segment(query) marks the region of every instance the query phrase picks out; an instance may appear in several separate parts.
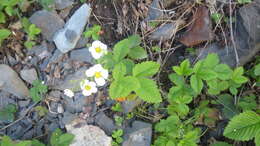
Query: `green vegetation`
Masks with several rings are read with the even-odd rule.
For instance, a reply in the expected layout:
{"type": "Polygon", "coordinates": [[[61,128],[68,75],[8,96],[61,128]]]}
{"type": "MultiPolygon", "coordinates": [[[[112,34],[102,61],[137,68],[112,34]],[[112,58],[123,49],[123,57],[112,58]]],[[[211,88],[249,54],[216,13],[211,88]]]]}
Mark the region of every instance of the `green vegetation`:
{"type": "Polygon", "coordinates": [[[8,105],[2,109],[0,109],[0,120],[3,121],[11,122],[14,121],[15,118],[15,114],[17,110],[15,105],[11,104],[8,105]]]}
{"type": "Polygon", "coordinates": [[[112,136],[113,139],[112,146],[120,146],[120,145],[123,141],[123,137],[122,139],[123,134],[123,130],[122,129],[118,129],[118,130],[113,131],[112,136]]]}
{"type": "MultiPolygon", "coordinates": [[[[59,129],[56,129],[52,134],[50,140],[50,145],[48,146],[69,146],[74,138],[75,137],[71,134],[65,133],[61,133],[63,132],[59,129]]],[[[44,144],[39,141],[35,139],[31,140],[18,141],[14,141],[10,138],[8,136],[4,136],[1,138],[0,136],[0,146],[45,146],[45,144],[44,144]]]]}
{"type": "Polygon", "coordinates": [[[33,83],[33,88],[30,89],[30,95],[32,99],[34,102],[38,102],[42,100],[42,96],[46,93],[47,93],[48,89],[48,88],[47,86],[43,84],[43,82],[39,80],[35,80],[33,83]]]}
{"type": "Polygon", "coordinates": [[[86,38],[89,38],[90,37],[94,40],[99,40],[100,37],[101,27],[100,25],[94,25],[93,27],[89,28],[83,33],[86,38]]]}

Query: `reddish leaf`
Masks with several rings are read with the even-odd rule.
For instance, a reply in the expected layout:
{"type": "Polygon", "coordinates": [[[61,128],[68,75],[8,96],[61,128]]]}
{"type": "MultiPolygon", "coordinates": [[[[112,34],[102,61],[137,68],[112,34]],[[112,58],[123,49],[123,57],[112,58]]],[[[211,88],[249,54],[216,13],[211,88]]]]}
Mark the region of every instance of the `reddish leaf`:
{"type": "Polygon", "coordinates": [[[187,31],[180,40],[180,42],[187,46],[192,46],[197,45],[203,42],[208,41],[212,39],[211,24],[211,20],[209,16],[209,12],[207,8],[205,7],[199,7],[196,12],[192,19],[194,22],[189,26],[187,31]]]}

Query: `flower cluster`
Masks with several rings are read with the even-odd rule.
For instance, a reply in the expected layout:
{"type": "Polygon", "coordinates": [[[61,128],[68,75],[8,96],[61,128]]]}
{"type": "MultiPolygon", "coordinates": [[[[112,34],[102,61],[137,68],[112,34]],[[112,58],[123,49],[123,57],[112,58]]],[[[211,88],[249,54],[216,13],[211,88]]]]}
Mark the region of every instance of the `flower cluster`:
{"type": "MultiPolygon", "coordinates": [[[[97,64],[85,71],[86,77],[90,78],[84,80],[80,83],[80,87],[84,96],[89,96],[92,94],[97,92],[98,91],[97,89],[98,85],[100,87],[105,85],[107,78],[108,80],[108,74],[109,76],[108,70],[104,69],[101,64],[97,64]],[[91,79],[95,80],[93,81],[89,80],[91,79]]],[[[99,59],[107,53],[107,45],[106,45],[99,41],[94,41],[89,49],[89,50],[92,55],[94,59],[99,59]]],[[[65,89],[64,92],[65,95],[69,97],[73,97],[74,95],[73,91],[72,91],[69,89],[65,89]]]]}

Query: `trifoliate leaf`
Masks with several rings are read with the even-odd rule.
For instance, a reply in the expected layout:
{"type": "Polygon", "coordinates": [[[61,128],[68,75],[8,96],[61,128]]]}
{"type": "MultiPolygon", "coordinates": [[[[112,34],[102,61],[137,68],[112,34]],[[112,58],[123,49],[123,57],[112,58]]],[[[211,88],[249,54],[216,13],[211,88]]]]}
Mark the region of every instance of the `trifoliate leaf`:
{"type": "Polygon", "coordinates": [[[162,100],[162,98],[159,90],[156,84],[156,82],[152,81],[154,80],[143,78],[138,78],[140,85],[140,89],[139,87],[136,91],[135,89],[137,95],[142,99],[147,102],[152,103],[160,103],[162,100]]]}
{"type": "Polygon", "coordinates": [[[155,125],[155,130],[158,132],[165,132],[165,133],[176,130],[177,128],[177,126],[180,122],[180,120],[178,116],[176,115],[172,115],[170,116],[166,119],[164,120],[160,120],[160,122],[155,125]]]}
{"type": "Polygon", "coordinates": [[[169,79],[175,84],[179,86],[181,86],[185,84],[184,78],[181,76],[175,73],[173,73],[169,75],[169,79]]]}
{"type": "Polygon", "coordinates": [[[219,58],[217,54],[213,53],[211,54],[209,54],[204,61],[204,62],[203,66],[206,68],[213,69],[218,63],[219,65],[219,58]]]}
{"type": "Polygon", "coordinates": [[[244,71],[243,67],[239,67],[235,69],[233,73],[231,78],[234,82],[238,84],[242,84],[248,81],[248,79],[247,78],[243,76],[244,71]]]}
{"type": "Polygon", "coordinates": [[[157,73],[160,67],[160,64],[159,64],[155,62],[150,61],[146,61],[136,65],[135,66],[133,69],[133,76],[138,77],[147,77],[152,76],[157,73]]]}
{"type": "Polygon", "coordinates": [[[126,66],[126,74],[128,75],[132,75],[132,71],[135,65],[133,61],[129,59],[124,59],[123,61],[122,59],[122,63],[126,66]]]}
{"type": "Polygon", "coordinates": [[[190,63],[188,59],[184,60],[180,65],[181,66],[174,66],[173,69],[178,75],[188,76],[192,74],[193,71],[192,70],[190,67],[190,63]]]}
{"type": "Polygon", "coordinates": [[[245,141],[253,139],[259,131],[260,127],[260,116],[256,113],[252,111],[246,111],[232,118],[230,122],[228,124],[224,131],[224,136],[228,137],[228,138],[236,140],[245,141]]]}
{"type": "Polygon", "coordinates": [[[119,42],[114,46],[113,51],[113,59],[117,62],[121,61],[123,58],[127,56],[131,48],[138,46],[141,42],[141,40],[140,36],[136,35],[132,35],[134,36],[130,36],[130,37],[123,40],[119,42]]]}

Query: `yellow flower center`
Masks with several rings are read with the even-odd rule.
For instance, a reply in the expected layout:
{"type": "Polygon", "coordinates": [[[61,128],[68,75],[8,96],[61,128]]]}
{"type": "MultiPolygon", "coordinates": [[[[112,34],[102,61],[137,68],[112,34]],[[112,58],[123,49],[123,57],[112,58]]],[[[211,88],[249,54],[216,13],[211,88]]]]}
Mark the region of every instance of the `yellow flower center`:
{"type": "Polygon", "coordinates": [[[95,72],[95,77],[98,78],[102,77],[102,76],[101,72],[95,72]]]}
{"type": "Polygon", "coordinates": [[[98,48],[95,48],[95,50],[97,53],[101,53],[102,49],[100,47],[96,47],[98,48]]]}
{"type": "Polygon", "coordinates": [[[85,86],[85,90],[89,91],[90,89],[91,91],[91,86],[87,85],[85,86]]]}

